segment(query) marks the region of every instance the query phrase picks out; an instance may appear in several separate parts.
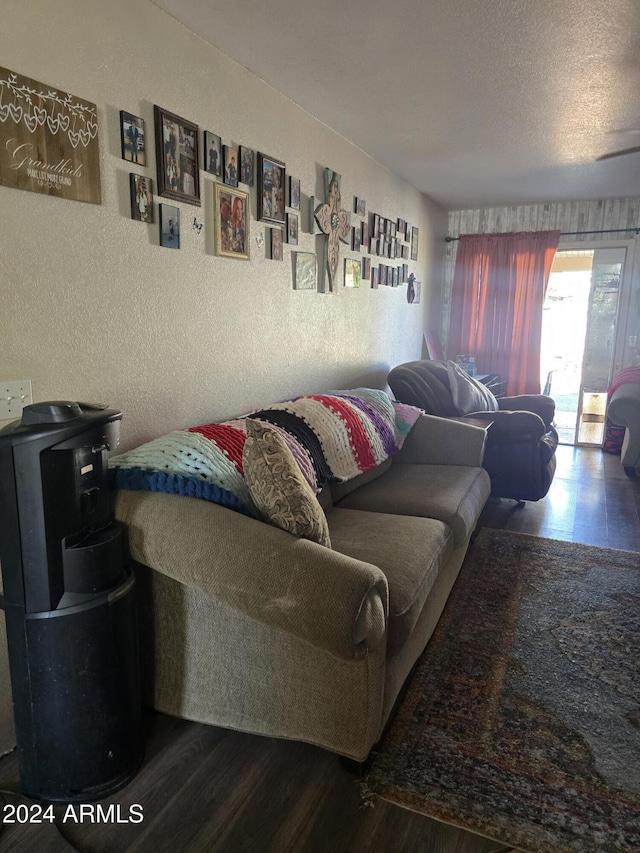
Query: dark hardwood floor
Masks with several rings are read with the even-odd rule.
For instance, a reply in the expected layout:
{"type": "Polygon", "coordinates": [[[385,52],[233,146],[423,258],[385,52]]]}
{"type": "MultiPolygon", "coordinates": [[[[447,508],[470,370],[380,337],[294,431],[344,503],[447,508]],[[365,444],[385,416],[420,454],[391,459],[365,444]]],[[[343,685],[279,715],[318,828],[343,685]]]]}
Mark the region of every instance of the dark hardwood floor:
{"type": "MultiPolygon", "coordinates": [[[[380,801],[373,808],[363,806],[359,780],[334,755],[307,745],[247,735],[149,713],[145,716],[147,732],[146,755],[141,771],[128,786],[101,804],[120,804],[120,821],[127,821],[131,804],[143,806],[143,823],[111,822],[106,824],[63,822],[65,807],[56,807],[59,829],[73,846],[65,841],[55,825],[5,826],[0,835],[0,853],[62,853],[74,848],[85,853],[285,853],[490,853],[508,850],[504,846],[380,801]]],[[[480,520],[486,526],[640,552],[640,480],[629,480],[621,469],[619,458],[593,450],[561,446],[558,451],[558,469],[548,498],[520,509],[513,501],[490,499],[480,520]]],[[[20,790],[16,757],[14,752],[0,760],[0,789],[20,790]]],[[[18,796],[5,794],[6,802],[21,802],[18,796]]]]}
{"type": "Polygon", "coordinates": [[[602,452],[598,449],[582,448],[560,445],[557,451],[557,467],[553,482],[547,497],[541,501],[528,503],[521,510],[514,501],[490,499],[481,517],[481,523],[489,527],[507,529],[539,536],[626,550],[640,551],[640,480],[627,477],[620,463],[620,457],[602,452]]]}

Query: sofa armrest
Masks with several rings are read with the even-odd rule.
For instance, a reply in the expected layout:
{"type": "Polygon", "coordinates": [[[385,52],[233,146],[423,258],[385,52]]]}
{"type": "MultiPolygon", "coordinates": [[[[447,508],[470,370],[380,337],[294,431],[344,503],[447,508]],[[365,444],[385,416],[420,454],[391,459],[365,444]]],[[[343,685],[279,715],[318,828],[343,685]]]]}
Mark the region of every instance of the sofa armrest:
{"type": "Polygon", "coordinates": [[[483,459],[486,431],[481,428],[455,420],[429,415],[422,415],[417,421],[406,438],[402,448],[393,458],[394,462],[410,464],[438,464],[480,467],[483,459]]]}
{"type": "Polygon", "coordinates": [[[387,579],[380,569],[221,506],[201,499],[161,493],[119,490],[115,494],[115,516],[127,526],[129,554],[134,560],[226,603],[254,619],[298,637],[344,660],[358,659],[385,641],[388,606],[387,579]]]}
{"type": "Polygon", "coordinates": [[[532,412],[540,417],[548,429],[551,425],[555,415],[555,402],[553,398],[549,396],[540,394],[539,395],[531,394],[529,395],[520,395],[513,397],[506,397],[498,398],[498,403],[500,410],[532,412]]]}
{"type": "Polygon", "coordinates": [[[628,428],[637,425],[640,427],[640,383],[623,383],[616,388],[611,395],[608,405],[607,415],[611,421],[617,425],[628,428]]]}

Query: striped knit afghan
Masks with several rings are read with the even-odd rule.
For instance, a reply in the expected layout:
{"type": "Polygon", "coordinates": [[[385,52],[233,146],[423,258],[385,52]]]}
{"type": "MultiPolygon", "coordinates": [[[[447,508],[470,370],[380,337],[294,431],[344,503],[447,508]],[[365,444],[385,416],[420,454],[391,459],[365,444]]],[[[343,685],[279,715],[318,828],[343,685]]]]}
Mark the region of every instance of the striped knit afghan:
{"type": "Polygon", "coordinates": [[[258,410],[241,418],[174,431],[109,460],[113,488],[169,492],[199,497],[251,515],[255,513],[243,474],[242,457],[246,434],[246,418],[252,418],[267,424],[279,433],[293,454],[305,478],[316,494],[329,482],[345,482],[375,467],[398,452],[423,410],[390,400],[384,392],[375,389],[360,388],[352,390],[304,396],[258,410]]]}

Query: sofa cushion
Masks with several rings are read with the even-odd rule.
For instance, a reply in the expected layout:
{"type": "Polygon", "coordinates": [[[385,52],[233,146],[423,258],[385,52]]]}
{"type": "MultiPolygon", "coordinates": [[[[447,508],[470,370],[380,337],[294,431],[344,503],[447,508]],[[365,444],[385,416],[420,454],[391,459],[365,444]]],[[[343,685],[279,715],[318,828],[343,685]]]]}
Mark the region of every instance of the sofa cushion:
{"type": "Polygon", "coordinates": [[[466,415],[474,412],[497,411],[499,407],[497,399],[490,390],[472,377],[457,364],[452,361],[447,361],[447,370],[452,398],[459,415],[466,415]]]}
{"type": "Polygon", "coordinates": [[[357,477],[345,482],[330,483],[328,487],[330,490],[333,502],[338,502],[347,495],[384,474],[392,464],[392,460],[390,457],[375,468],[361,474],[357,477]]]}
{"type": "Polygon", "coordinates": [[[440,569],[453,547],[451,531],[443,522],[427,518],[365,512],[334,507],[327,515],[333,550],[376,566],[386,575],[389,591],[389,605],[387,655],[392,655],[402,648],[413,630],[440,569]]]}
{"type": "Polygon", "coordinates": [[[465,543],[473,530],[478,516],[490,493],[490,480],[485,470],[478,467],[395,463],[382,476],[353,492],[337,503],[338,507],[381,513],[437,519],[450,526],[453,532],[455,548],[465,543]]]}
{"type": "Polygon", "coordinates": [[[329,532],[325,515],[309,484],[304,477],[293,455],[277,431],[256,421],[246,419],[246,439],[243,450],[243,469],[253,502],[264,520],[294,535],[309,539],[327,547],[331,547],[329,532]]]}

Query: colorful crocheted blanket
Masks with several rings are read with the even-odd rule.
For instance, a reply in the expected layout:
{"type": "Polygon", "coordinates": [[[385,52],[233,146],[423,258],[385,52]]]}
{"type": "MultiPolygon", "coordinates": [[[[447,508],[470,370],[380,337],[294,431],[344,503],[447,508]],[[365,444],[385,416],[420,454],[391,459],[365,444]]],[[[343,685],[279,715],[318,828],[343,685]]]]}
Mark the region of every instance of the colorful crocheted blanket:
{"type": "Polygon", "coordinates": [[[398,452],[410,430],[423,412],[417,408],[393,401],[383,392],[375,389],[359,388],[353,390],[303,396],[261,409],[237,419],[174,431],[109,460],[112,487],[122,489],[156,491],[194,496],[215,502],[249,515],[256,515],[243,472],[242,459],[246,433],[246,418],[252,418],[268,424],[282,436],[314,492],[318,493],[326,483],[347,481],[375,467],[398,452]]]}

